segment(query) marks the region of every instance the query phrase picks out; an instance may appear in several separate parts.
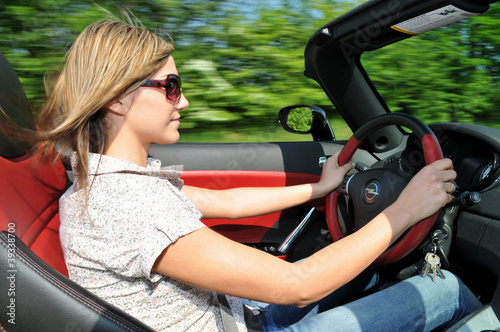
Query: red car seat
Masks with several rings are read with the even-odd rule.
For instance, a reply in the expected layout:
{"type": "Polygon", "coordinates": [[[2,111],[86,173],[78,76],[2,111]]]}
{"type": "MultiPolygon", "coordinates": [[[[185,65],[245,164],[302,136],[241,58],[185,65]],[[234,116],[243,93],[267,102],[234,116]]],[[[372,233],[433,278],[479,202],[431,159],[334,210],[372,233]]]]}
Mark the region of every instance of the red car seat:
{"type": "MultiPolygon", "coordinates": [[[[0,279],[0,306],[4,311],[0,316],[0,330],[5,331],[152,331],[151,328],[77,285],[67,278],[67,271],[59,240],[59,226],[58,203],[59,198],[68,186],[68,179],[65,167],[60,160],[54,163],[51,157],[43,161],[38,154],[29,153],[31,146],[10,138],[0,131],[0,267],[3,274],[0,279]]],[[[0,52],[0,130],[7,117],[17,125],[31,129],[36,129],[26,96],[16,74],[4,55],[0,52]]]]}

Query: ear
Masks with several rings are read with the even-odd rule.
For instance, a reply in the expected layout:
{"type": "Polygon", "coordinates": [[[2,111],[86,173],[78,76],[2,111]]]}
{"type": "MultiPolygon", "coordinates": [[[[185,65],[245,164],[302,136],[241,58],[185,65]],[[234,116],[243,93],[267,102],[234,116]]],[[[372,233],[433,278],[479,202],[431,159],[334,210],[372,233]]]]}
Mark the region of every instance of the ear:
{"type": "Polygon", "coordinates": [[[116,115],[121,115],[119,116],[125,115],[127,111],[126,107],[124,107],[124,103],[120,100],[114,100],[116,101],[111,101],[106,107],[108,111],[116,115]]]}

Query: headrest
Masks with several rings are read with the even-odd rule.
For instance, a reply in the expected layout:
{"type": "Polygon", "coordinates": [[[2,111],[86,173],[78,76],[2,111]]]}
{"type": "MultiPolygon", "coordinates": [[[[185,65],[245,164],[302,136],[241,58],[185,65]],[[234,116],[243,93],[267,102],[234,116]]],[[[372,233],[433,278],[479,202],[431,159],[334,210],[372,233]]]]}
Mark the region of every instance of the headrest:
{"type": "MultiPolygon", "coordinates": [[[[0,51],[0,123],[6,120],[5,115],[18,126],[29,129],[35,130],[34,120],[28,100],[21,84],[13,68],[4,55],[0,51]]],[[[26,143],[7,137],[0,129],[0,157],[10,159],[19,157],[25,154],[30,147],[26,143]]]]}

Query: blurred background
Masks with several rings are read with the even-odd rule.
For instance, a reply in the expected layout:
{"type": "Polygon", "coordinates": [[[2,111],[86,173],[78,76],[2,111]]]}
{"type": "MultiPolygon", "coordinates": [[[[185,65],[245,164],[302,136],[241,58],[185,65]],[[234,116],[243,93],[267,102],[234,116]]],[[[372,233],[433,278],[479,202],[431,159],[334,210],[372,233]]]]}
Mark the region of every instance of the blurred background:
{"type": "MultiPolygon", "coordinates": [[[[190,108],[182,112],[181,142],[225,142],[307,140],[311,138],[288,133],[279,128],[276,114],[281,107],[294,104],[310,104],[319,106],[326,110],[337,138],[347,139],[351,133],[317,83],[304,76],[304,48],[310,36],[324,24],[356,6],[360,1],[308,0],[210,0],[113,0],[46,0],[42,1],[20,0],[0,0],[0,48],[17,72],[26,91],[34,113],[45,100],[44,77],[56,74],[64,59],[65,53],[78,34],[90,23],[107,17],[103,9],[117,14],[120,7],[127,8],[147,27],[154,31],[159,29],[171,35],[175,42],[176,50],[174,54],[179,73],[183,80],[184,93],[190,102],[190,108]]],[[[363,54],[362,62],[391,110],[412,114],[427,122],[456,121],[484,124],[500,128],[500,37],[498,24],[500,20],[500,6],[494,3],[487,13],[440,28],[377,51],[363,54]]]]}

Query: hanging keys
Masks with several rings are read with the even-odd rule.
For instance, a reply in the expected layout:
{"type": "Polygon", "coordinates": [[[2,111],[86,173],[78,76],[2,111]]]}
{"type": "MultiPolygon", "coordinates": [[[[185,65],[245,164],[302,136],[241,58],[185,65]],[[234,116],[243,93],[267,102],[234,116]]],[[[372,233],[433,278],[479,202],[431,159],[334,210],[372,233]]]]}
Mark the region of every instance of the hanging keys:
{"type": "Polygon", "coordinates": [[[423,267],[423,278],[425,278],[428,274],[431,266],[430,265],[427,261],[426,259],[423,267]]]}
{"type": "Polygon", "coordinates": [[[423,275],[424,279],[429,273],[433,273],[432,274],[433,283],[437,281],[437,274],[439,274],[442,279],[446,279],[440,268],[441,265],[439,256],[434,253],[427,253],[425,260],[423,275]]]}
{"type": "Polygon", "coordinates": [[[441,242],[445,241],[448,237],[447,233],[443,232],[442,230],[438,229],[433,234],[431,238],[431,241],[433,248],[432,252],[438,255],[439,255],[441,266],[445,267],[443,268],[448,268],[450,265],[445,251],[442,245],[441,246],[441,242]]]}

